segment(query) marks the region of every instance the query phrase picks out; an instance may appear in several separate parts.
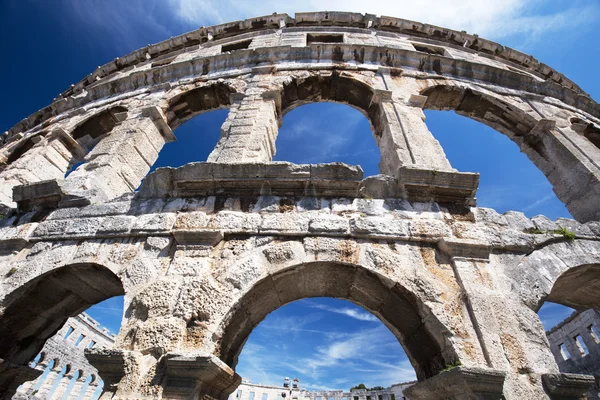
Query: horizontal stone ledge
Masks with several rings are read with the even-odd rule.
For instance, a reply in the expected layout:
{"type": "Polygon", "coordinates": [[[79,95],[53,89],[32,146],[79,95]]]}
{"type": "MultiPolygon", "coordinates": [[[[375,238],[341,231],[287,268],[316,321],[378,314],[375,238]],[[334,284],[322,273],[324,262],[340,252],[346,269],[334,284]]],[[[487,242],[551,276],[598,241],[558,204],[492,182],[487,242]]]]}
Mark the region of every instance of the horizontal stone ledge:
{"type": "Polygon", "coordinates": [[[404,166],[397,171],[398,183],[406,193],[406,197],[412,201],[424,201],[431,200],[442,203],[460,204],[466,206],[476,206],[476,194],[479,183],[479,173],[474,173],[450,171],[441,171],[433,169],[408,166],[404,166]]]}
{"type": "Polygon", "coordinates": [[[164,389],[163,396],[167,398],[202,398],[202,395],[224,400],[238,387],[241,382],[241,377],[222,361],[213,355],[197,355],[186,353],[182,354],[174,353],[169,353],[165,355],[166,375],[166,382],[164,389]]]}
{"type": "Polygon", "coordinates": [[[559,373],[555,374],[542,374],[542,381],[545,389],[550,396],[551,399],[570,400],[576,400],[581,399],[583,394],[585,394],[595,383],[595,376],[566,373],[559,373]]]}
{"type": "Polygon", "coordinates": [[[16,186],[13,189],[13,199],[17,204],[19,211],[29,211],[39,209],[52,209],[66,207],[74,207],[85,206],[91,204],[90,200],[77,194],[70,193],[69,184],[66,180],[54,179],[16,186]]]}
{"type": "Polygon", "coordinates": [[[458,400],[467,399],[496,400],[500,400],[504,399],[503,392],[503,387],[506,373],[503,371],[479,368],[456,367],[423,381],[419,382],[405,390],[404,393],[411,399],[416,400],[445,399],[449,400],[453,399],[458,400]]]}
{"type": "Polygon", "coordinates": [[[157,198],[216,196],[240,197],[259,196],[305,196],[331,198],[335,197],[400,198],[411,201],[432,201],[470,206],[475,205],[475,195],[479,181],[479,174],[450,171],[437,171],[432,169],[409,167],[401,167],[397,177],[382,175],[368,177],[363,180],[363,172],[359,166],[352,166],[341,163],[321,164],[296,164],[283,162],[271,163],[241,163],[231,164],[209,163],[191,163],[178,168],[161,168],[149,175],[143,182],[137,195],[140,199],[157,198]]]}

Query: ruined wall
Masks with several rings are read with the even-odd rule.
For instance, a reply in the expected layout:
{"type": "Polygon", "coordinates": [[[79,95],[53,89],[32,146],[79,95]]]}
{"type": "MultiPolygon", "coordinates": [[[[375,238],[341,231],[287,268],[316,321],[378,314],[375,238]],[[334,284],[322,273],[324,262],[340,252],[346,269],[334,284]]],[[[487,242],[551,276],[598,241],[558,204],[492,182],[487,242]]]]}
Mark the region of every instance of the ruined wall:
{"type": "Polygon", "coordinates": [[[274,15],[205,28],[139,50],[99,68],[43,109],[24,120],[2,137],[0,201],[6,206],[0,225],[0,392],[7,396],[40,373],[27,365],[68,318],[111,296],[125,295],[124,321],[112,350],[89,349],[86,356],[105,382],[104,398],[185,398],[226,399],[242,381],[235,371],[237,358],[250,332],[268,313],[289,302],[305,297],[326,296],[351,300],[378,316],[401,342],[420,381],[404,391],[410,399],[504,398],[508,400],[576,398],[594,381],[590,377],[560,373],[536,312],[546,299],[574,307],[600,308],[600,169],[600,149],[594,135],[600,124],[600,106],[570,80],[529,56],[469,34],[404,20],[369,15],[324,12],[274,15]],[[536,218],[475,207],[479,174],[455,171],[424,122],[424,109],[453,110],[490,126],[511,138],[545,174],[576,220],[536,218]],[[381,154],[380,175],[364,179],[361,168],[337,163],[310,165],[272,162],[278,130],[284,114],[298,105],[320,101],[345,102],[368,116],[381,154]],[[207,161],[149,172],[164,144],[175,139],[173,129],[202,112],[222,107],[230,108],[219,141],[207,161]]]}
{"type": "Polygon", "coordinates": [[[594,375],[596,379],[596,386],[588,393],[590,398],[597,398],[599,393],[600,373],[600,337],[598,333],[600,328],[600,312],[596,310],[591,309],[583,311],[577,311],[549,331],[547,333],[551,348],[560,370],[564,372],[594,375]]]}
{"type": "Polygon", "coordinates": [[[31,364],[33,368],[43,372],[40,378],[22,384],[18,389],[13,399],[45,398],[62,399],[60,398],[75,399],[80,397],[92,399],[98,387],[101,383],[97,370],[88,362],[84,355],[85,348],[111,349],[117,336],[100,326],[94,319],[83,313],[67,320],[63,327],[53,336],[47,340],[41,352],[31,364]]]}

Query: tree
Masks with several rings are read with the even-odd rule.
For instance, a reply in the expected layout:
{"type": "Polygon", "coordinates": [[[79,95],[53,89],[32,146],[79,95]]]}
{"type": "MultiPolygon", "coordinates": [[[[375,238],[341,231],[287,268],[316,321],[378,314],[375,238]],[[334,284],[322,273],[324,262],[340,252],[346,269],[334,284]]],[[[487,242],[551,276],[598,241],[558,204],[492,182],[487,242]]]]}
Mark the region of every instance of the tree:
{"type": "Polygon", "coordinates": [[[356,386],[353,387],[349,390],[352,391],[362,389],[367,389],[365,385],[362,383],[361,383],[356,386]]]}

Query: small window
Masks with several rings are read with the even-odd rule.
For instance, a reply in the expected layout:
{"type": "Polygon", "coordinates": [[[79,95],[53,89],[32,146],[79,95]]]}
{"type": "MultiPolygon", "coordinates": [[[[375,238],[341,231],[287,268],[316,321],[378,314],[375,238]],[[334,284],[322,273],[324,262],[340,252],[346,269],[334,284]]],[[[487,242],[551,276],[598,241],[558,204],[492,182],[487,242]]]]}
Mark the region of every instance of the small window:
{"type": "Polygon", "coordinates": [[[371,396],[366,396],[366,398],[367,400],[371,400],[371,396]]]}
{"type": "Polygon", "coordinates": [[[379,395],[378,396],[378,400],[383,400],[383,396],[381,394],[379,395]]]}
{"type": "Polygon", "coordinates": [[[237,399],[241,399],[242,395],[242,390],[237,390],[236,397],[237,399]]]}
{"type": "Polygon", "coordinates": [[[263,393],[262,396],[262,400],[268,400],[268,395],[267,393],[263,393]]]}
{"type": "Polygon", "coordinates": [[[431,54],[444,56],[445,55],[445,51],[444,49],[439,47],[420,44],[419,44],[412,42],[411,43],[413,46],[417,51],[431,54]]]}
{"type": "Polygon", "coordinates": [[[88,347],[89,348],[91,349],[92,348],[96,345],[96,342],[92,340],[89,344],[88,347]]]}
{"type": "Polygon", "coordinates": [[[310,45],[314,43],[344,43],[343,34],[307,34],[307,45],[310,45]]]}
{"type": "Polygon", "coordinates": [[[392,393],[391,396],[391,400],[397,400],[395,398],[395,394],[392,393]]]}
{"type": "Polygon", "coordinates": [[[77,340],[75,344],[75,347],[77,347],[82,341],[85,337],[85,335],[81,334],[80,335],[77,340]]]}
{"type": "Polygon", "coordinates": [[[600,342],[600,335],[599,335],[597,330],[593,324],[589,326],[588,325],[588,330],[593,339],[597,342],[600,342]]]}
{"type": "Polygon", "coordinates": [[[253,40],[244,40],[246,41],[242,41],[228,44],[222,45],[221,52],[223,53],[244,49],[248,49],[252,41],[253,40]]]}
{"type": "Polygon", "coordinates": [[[574,339],[579,350],[582,355],[586,355],[590,353],[589,352],[581,336],[579,335],[578,335],[574,337],[574,339]]]}
{"type": "Polygon", "coordinates": [[[559,346],[560,352],[564,360],[567,360],[571,358],[571,356],[569,352],[564,344],[560,344],[559,346]]]}
{"type": "Polygon", "coordinates": [[[71,335],[74,330],[74,328],[70,326],[69,326],[64,336],[64,339],[66,339],[71,335]]]}
{"type": "Polygon", "coordinates": [[[255,392],[250,392],[249,395],[249,400],[254,400],[255,392]]]}
{"type": "Polygon", "coordinates": [[[354,400],[359,400],[359,397],[358,396],[354,396],[353,399],[354,400]]]}

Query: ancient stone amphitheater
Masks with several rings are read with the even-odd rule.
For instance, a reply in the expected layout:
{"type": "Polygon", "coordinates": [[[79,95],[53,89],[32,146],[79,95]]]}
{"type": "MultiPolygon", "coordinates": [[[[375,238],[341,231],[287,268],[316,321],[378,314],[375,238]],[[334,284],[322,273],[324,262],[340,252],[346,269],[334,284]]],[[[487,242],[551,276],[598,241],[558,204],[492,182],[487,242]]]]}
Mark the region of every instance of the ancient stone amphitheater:
{"type": "Polygon", "coordinates": [[[27,365],[66,319],[111,296],[125,294],[125,312],[114,350],[89,349],[87,357],[105,383],[103,398],[226,399],[241,381],[235,371],[238,354],[251,331],[268,313],[293,300],[318,295],[352,300],[379,317],[400,340],[420,381],[405,392],[408,399],[577,399],[593,382],[592,377],[560,373],[536,312],[546,299],[576,308],[600,308],[600,222],[600,174],[600,106],[569,79],[532,57],[471,34],[395,18],[347,13],[322,12],[272,15],[200,29],[139,50],[104,65],[2,136],[0,199],[5,208],[0,237],[0,393],[10,398],[18,386],[40,374],[27,365]],[[545,175],[576,220],[529,218],[518,212],[499,213],[474,206],[479,175],[454,170],[424,123],[423,109],[453,110],[490,126],[511,138],[545,175]],[[381,153],[380,175],[363,179],[361,168],[340,164],[299,165],[271,161],[282,115],[301,104],[323,101],[343,102],[366,114],[381,153]],[[191,117],[219,107],[230,108],[220,139],[207,161],[148,173],[164,143],[175,140],[173,130],[191,117]]]}

